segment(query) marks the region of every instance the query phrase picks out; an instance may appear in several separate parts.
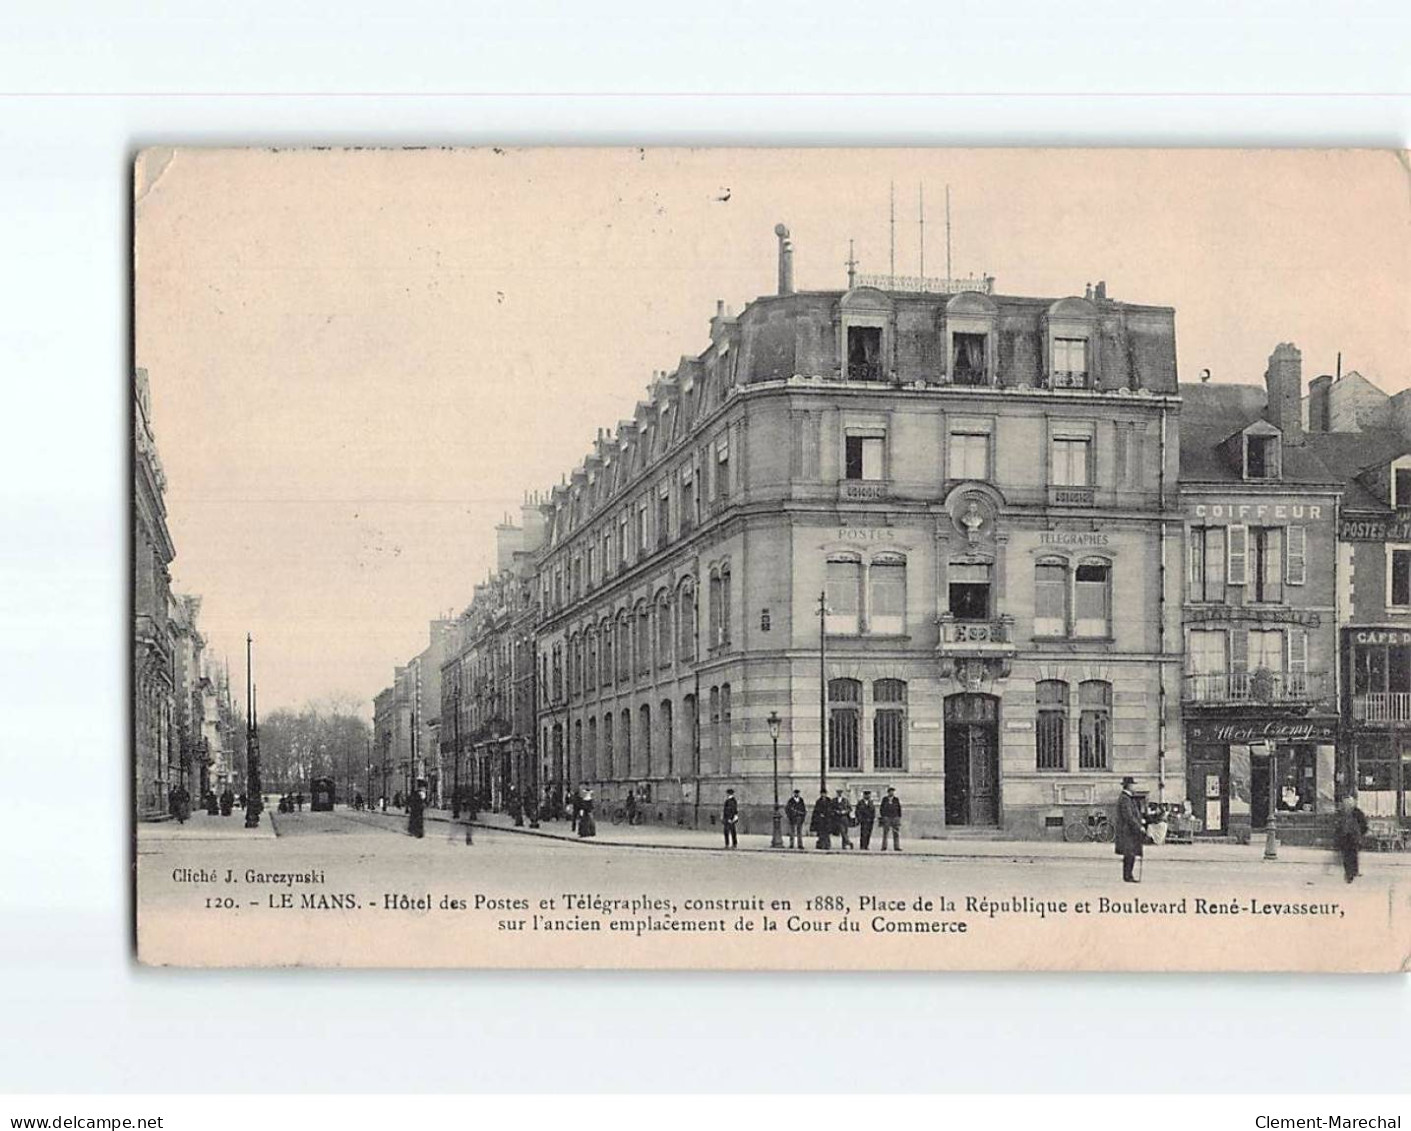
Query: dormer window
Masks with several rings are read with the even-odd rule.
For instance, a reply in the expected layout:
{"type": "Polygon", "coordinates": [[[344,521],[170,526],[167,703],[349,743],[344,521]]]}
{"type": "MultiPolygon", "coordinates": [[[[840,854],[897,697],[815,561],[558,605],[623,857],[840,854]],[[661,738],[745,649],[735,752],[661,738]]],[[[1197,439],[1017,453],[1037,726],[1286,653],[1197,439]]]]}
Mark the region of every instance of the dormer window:
{"type": "Polygon", "coordinates": [[[1281,437],[1276,435],[1245,434],[1245,462],[1244,475],[1247,480],[1276,480],[1281,478],[1281,437]]]}
{"type": "Polygon", "coordinates": [[[1084,389],[1089,387],[1089,377],[1087,357],[1087,339],[1055,337],[1053,344],[1052,387],[1057,388],[1073,388],[1084,389]]]}
{"type": "Polygon", "coordinates": [[[883,376],[881,362],[882,348],[882,328],[877,326],[850,326],[847,331],[847,379],[851,381],[881,381],[883,376]]]}
{"type": "Polygon", "coordinates": [[[1392,464],[1390,477],[1391,495],[1391,503],[1394,508],[1411,508],[1411,456],[1397,458],[1392,464]]]}
{"type": "Polygon", "coordinates": [[[985,352],[987,335],[980,333],[957,332],[952,335],[953,354],[952,363],[952,382],[957,385],[980,386],[988,384],[988,375],[985,352]]]}

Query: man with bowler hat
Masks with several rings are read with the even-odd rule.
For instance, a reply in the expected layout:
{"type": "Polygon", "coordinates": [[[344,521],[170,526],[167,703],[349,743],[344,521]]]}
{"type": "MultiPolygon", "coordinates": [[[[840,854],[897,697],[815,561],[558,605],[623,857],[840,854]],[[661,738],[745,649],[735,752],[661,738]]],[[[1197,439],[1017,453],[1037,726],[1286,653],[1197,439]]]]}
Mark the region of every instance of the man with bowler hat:
{"type": "Polygon", "coordinates": [[[808,814],[808,807],[799,790],[795,789],[786,803],[785,810],[789,823],[790,848],[804,850],[804,822],[808,814]]]}
{"type": "Polygon", "coordinates": [[[888,787],[886,793],[881,802],[879,814],[882,830],[882,851],[887,850],[889,835],[894,851],[900,851],[899,840],[899,830],[902,811],[900,799],[896,796],[894,787],[888,787]]]}
{"type": "Polygon", "coordinates": [[[1132,791],[1135,784],[1134,777],[1125,776],[1121,783],[1122,791],[1118,798],[1115,843],[1115,852],[1123,858],[1123,882],[1139,882],[1134,875],[1135,858],[1143,856],[1144,827],[1140,808],[1132,791]]]}
{"type": "Polygon", "coordinates": [[[859,829],[859,847],[863,850],[868,850],[870,845],[870,839],[876,816],[876,810],[871,795],[871,790],[865,789],[862,797],[855,807],[854,813],[859,829]]]}

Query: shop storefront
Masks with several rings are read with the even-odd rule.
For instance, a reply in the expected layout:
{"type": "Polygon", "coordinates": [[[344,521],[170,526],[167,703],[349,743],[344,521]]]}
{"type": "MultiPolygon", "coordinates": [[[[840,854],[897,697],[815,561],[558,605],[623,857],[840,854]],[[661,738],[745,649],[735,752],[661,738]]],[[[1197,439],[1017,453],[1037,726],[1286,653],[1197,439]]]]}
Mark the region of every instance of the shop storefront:
{"type": "Polygon", "coordinates": [[[1411,629],[1361,626],[1345,629],[1343,644],[1349,700],[1347,758],[1340,780],[1339,794],[1347,792],[1349,782],[1357,794],[1359,807],[1369,816],[1411,820],[1411,801],[1407,800],[1411,783],[1411,629]]]}
{"type": "Polygon", "coordinates": [[[1242,839],[1267,828],[1271,818],[1277,821],[1281,838],[1291,842],[1323,840],[1324,828],[1335,812],[1337,718],[1333,716],[1246,716],[1189,720],[1185,722],[1187,794],[1203,836],[1242,839]]]}

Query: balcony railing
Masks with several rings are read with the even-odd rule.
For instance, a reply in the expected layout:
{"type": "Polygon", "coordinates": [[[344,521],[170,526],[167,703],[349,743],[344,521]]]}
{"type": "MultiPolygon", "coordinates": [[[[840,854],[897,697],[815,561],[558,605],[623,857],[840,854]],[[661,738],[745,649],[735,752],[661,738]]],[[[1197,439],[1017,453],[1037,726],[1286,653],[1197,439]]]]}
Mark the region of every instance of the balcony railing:
{"type": "Polygon", "coordinates": [[[980,620],[959,620],[949,613],[944,613],[939,616],[940,632],[939,650],[949,653],[969,653],[982,654],[988,652],[1012,651],[1014,645],[1014,618],[1007,615],[992,619],[980,620]]]}
{"type": "Polygon", "coordinates": [[[1091,486],[1050,485],[1048,492],[1050,505],[1065,506],[1092,507],[1095,503],[1095,488],[1091,486]]]}
{"type": "Polygon", "coordinates": [[[847,380],[851,381],[872,382],[878,382],[883,380],[883,372],[881,362],[848,362],[847,367],[847,380]]]}
{"type": "Polygon", "coordinates": [[[1394,693],[1374,693],[1353,697],[1353,715],[1355,722],[1371,724],[1394,724],[1411,723],[1411,694],[1402,692],[1394,693]]]}
{"type": "Polygon", "coordinates": [[[889,485],[887,480],[844,479],[839,481],[838,496],[840,500],[879,500],[889,498],[889,485]]]}
{"type": "Polygon", "coordinates": [[[1304,703],[1323,699],[1326,693],[1327,673],[1286,672],[1261,669],[1247,672],[1186,673],[1183,685],[1183,700],[1189,703],[1230,704],[1304,703]]]}

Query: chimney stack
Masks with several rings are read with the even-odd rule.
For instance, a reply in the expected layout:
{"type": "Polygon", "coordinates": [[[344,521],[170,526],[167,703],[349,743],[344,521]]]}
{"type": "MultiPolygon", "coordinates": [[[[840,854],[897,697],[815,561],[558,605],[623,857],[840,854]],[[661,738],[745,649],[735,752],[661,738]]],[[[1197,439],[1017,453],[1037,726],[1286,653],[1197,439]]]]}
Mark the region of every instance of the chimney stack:
{"type": "Polygon", "coordinates": [[[1331,387],[1334,379],[1329,375],[1320,375],[1312,380],[1309,385],[1308,408],[1308,432],[1331,432],[1331,387]]]}
{"type": "Polygon", "coordinates": [[[1301,353],[1293,343],[1280,343],[1270,356],[1265,376],[1267,395],[1267,419],[1282,431],[1286,444],[1301,444],[1303,440],[1301,405],[1302,388],[1301,369],[1301,353]]]}
{"type": "Polygon", "coordinates": [[[793,273],[793,249],[788,228],[780,222],[775,228],[775,233],[778,239],[778,295],[794,294],[793,273]]]}

